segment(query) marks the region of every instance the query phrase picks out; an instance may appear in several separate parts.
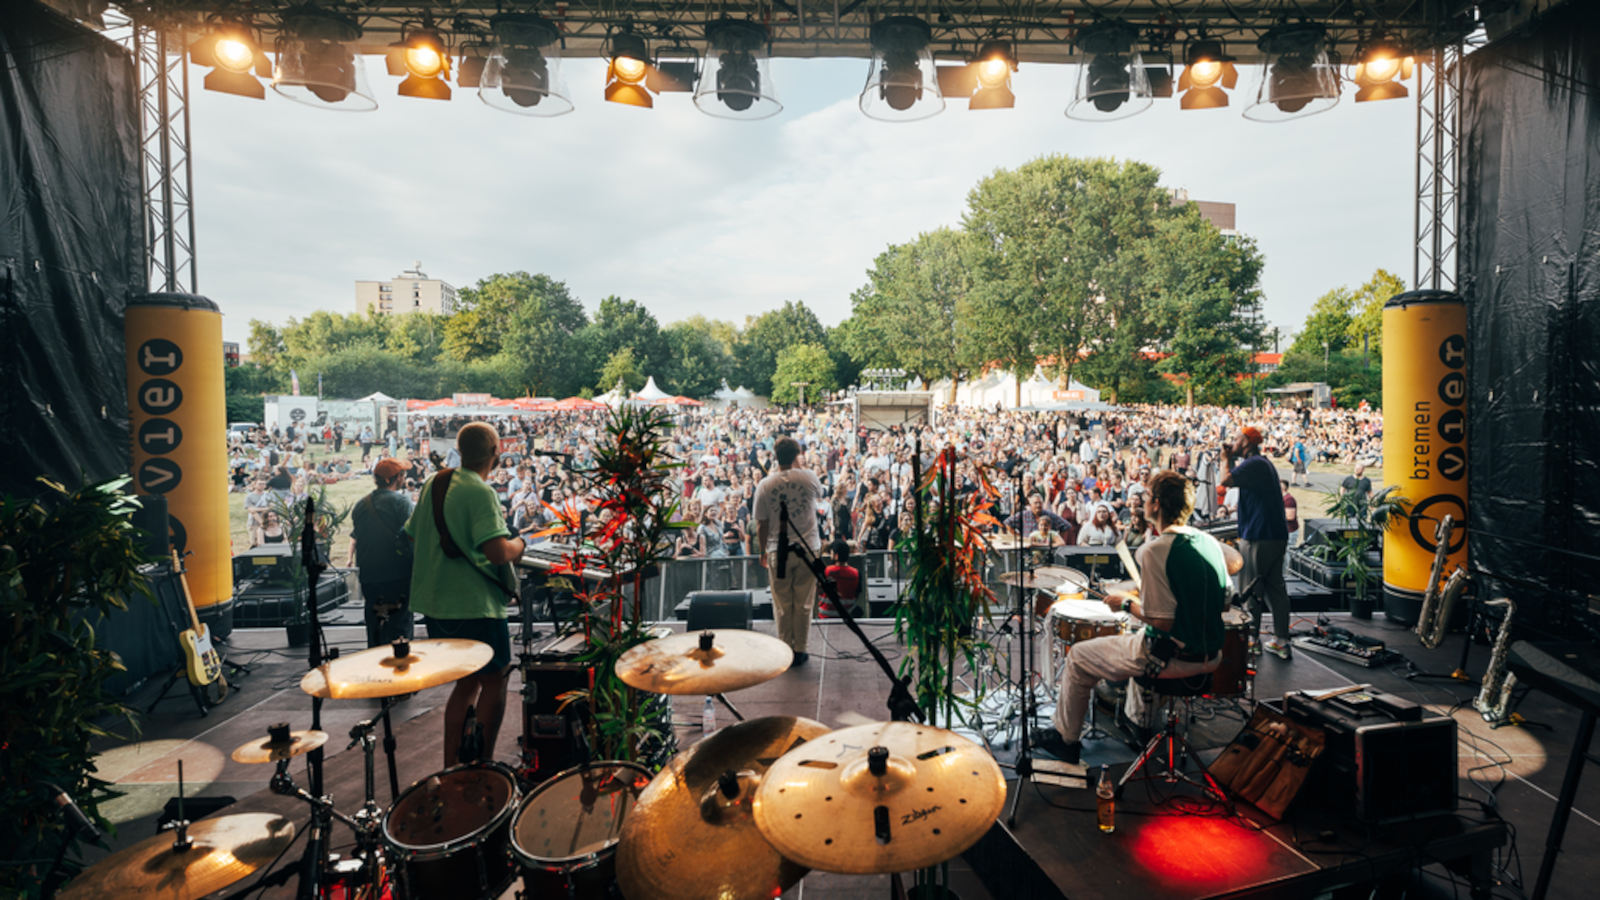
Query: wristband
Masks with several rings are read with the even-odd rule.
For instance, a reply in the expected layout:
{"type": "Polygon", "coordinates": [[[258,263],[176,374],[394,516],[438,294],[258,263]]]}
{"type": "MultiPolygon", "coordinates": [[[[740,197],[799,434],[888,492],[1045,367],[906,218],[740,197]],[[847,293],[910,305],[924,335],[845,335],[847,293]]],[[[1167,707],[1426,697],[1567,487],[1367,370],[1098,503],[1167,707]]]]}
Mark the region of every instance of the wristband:
{"type": "Polygon", "coordinates": [[[1125,597],[1121,602],[1120,607],[1120,611],[1126,613],[1130,612],[1134,599],[1125,597]]]}

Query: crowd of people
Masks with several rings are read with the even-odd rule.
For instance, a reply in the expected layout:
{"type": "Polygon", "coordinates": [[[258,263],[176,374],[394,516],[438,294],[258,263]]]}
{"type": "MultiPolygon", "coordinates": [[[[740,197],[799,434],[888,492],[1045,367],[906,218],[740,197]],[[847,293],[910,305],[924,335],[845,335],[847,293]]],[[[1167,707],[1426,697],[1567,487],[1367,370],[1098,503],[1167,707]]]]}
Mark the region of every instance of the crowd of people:
{"type": "MultiPolygon", "coordinates": [[[[817,509],[822,541],[843,540],[858,551],[887,550],[910,525],[909,498],[917,449],[926,466],[937,448],[951,443],[960,454],[958,492],[978,490],[980,463],[998,493],[996,516],[1034,545],[1129,543],[1136,547],[1151,531],[1138,498],[1151,471],[1172,467],[1198,485],[1195,522],[1203,524],[1234,518],[1238,495],[1222,485],[1221,447],[1249,423],[1262,430],[1262,450],[1293,481],[1310,461],[1370,466],[1382,458],[1382,416],[1375,411],[1139,406],[1096,412],[1043,413],[983,410],[938,410],[934,422],[883,431],[859,430],[848,412],[839,408],[695,410],[675,412],[668,450],[682,463],[681,522],[670,551],[685,558],[755,555],[751,517],[757,483],[774,467],[773,446],[778,437],[791,434],[803,449],[803,464],[818,474],[828,498],[817,509]]],[[[433,468],[427,453],[473,418],[411,417],[404,432],[392,427],[380,436],[368,428],[348,437],[339,428],[273,435],[261,430],[234,445],[234,481],[252,512],[252,543],[280,540],[270,514],[271,496],[297,501],[311,485],[364,476],[379,459],[396,458],[405,466],[400,489],[413,500],[433,468]],[[331,452],[311,463],[306,452],[307,439],[326,441],[331,452]]],[[[485,481],[493,488],[515,533],[533,536],[551,524],[559,508],[583,508],[584,472],[605,429],[603,412],[487,417],[503,437],[500,458],[485,481]]]]}

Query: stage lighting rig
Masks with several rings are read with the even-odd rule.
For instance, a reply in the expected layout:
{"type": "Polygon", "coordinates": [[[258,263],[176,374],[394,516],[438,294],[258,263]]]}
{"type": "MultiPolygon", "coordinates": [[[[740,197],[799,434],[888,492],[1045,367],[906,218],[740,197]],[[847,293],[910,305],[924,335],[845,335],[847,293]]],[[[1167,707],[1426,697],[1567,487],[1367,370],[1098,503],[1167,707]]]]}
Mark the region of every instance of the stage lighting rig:
{"type": "Polygon", "coordinates": [[[1256,100],[1243,112],[1246,119],[1271,122],[1304,117],[1328,110],[1337,104],[1340,96],[1337,72],[1329,59],[1326,29],[1310,22],[1272,28],[1259,39],[1258,46],[1266,56],[1256,100]]]}
{"type": "Polygon", "coordinates": [[[1103,20],[1081,29],[1075,43],[1088,59],[1080,68],[1073,100],[1064,113],[1071,118],[1092,121],[1107,121],[1133,116],[1150,107],[1153,97],[1142,57],[1136,46],[1139,31],[1126,23],[1114,20],[1103,20]]]}
{"type": "Polygon", "coordinates": [[[936,115],[944,109],[944,100],[939,87],[929,46],[933,37],[930,26],[922,19],[910,16],[891,16],[873,23],[870,32],[872,55],[867,81],[859,97],[859,108],[869,117],[885,121],[915,121],[936,115]]]}
{"type": "Polygon", "coordinates": [[[371,111],[378,105],[367,83],[364,62],[356,49],[363,30],[349,17],[316,7],[297,7],[284,12],[276,47],[276,64],[272,88],[289,99],[321,108],[345,111],[371,111]]]}
{"type": "Polygon", "coordinates": [[[561,35],[558,27],[548,19],[534,14],[503,14],[490,21],[494,40],[480,83],[479,96],[487,105],[503,111],[530,116],[551,117],[571,112],[574,106],[561,73],[561,35]]]}
{"type": "Polygon", "coordinates": [[[751,120],[765,119],[777,114],[783,107],[776,95],[771,77],[767,27],[749,20],[723,18],[708,25],[706,31],[709,48],[707,54],[709,66],[695,91],[694,102],[701,111],[717,117],[751,120]]]}
{"type": "Polygon", "coordinates": [[[1013,108],[1015,104],[1015,96],[1011,84],[1011,74],[1016,71],[1018,65],[1012,40],[996,38],[988,40],[981,46],[972,66],[976,88],[971,95],[968,109],[977,110],[1013,108]]]}

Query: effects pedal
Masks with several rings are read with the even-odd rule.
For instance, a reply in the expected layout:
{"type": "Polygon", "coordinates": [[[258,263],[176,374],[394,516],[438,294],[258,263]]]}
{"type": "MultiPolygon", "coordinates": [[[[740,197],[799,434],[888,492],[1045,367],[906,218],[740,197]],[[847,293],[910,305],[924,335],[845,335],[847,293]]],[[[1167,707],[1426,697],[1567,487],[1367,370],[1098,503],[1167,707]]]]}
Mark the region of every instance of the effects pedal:
{"type": "Polygon", "coordinates": [[[1291,643],[1298,649],[1351,663],[1368,668],[1376,666],[1387,653],[1381,645],[1375,648],[1361,645],[1348,641],[1316,635],[1293,637],[1291,643]]]}

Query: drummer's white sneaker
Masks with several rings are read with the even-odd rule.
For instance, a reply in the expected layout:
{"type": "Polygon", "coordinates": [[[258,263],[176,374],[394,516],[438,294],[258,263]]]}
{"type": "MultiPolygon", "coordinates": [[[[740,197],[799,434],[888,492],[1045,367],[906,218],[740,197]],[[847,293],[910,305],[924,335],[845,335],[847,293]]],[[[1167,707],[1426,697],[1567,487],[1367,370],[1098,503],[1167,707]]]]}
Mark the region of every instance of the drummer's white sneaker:
{"type": "Polygon", "coordinates": [[[1264,645],[1265,651],[1273,654],[1286,661],[1292,659],[1292,646],[1286,642],[1282,642],[1275,638],[1271,638],[1266,641],[1264,645]]]}

